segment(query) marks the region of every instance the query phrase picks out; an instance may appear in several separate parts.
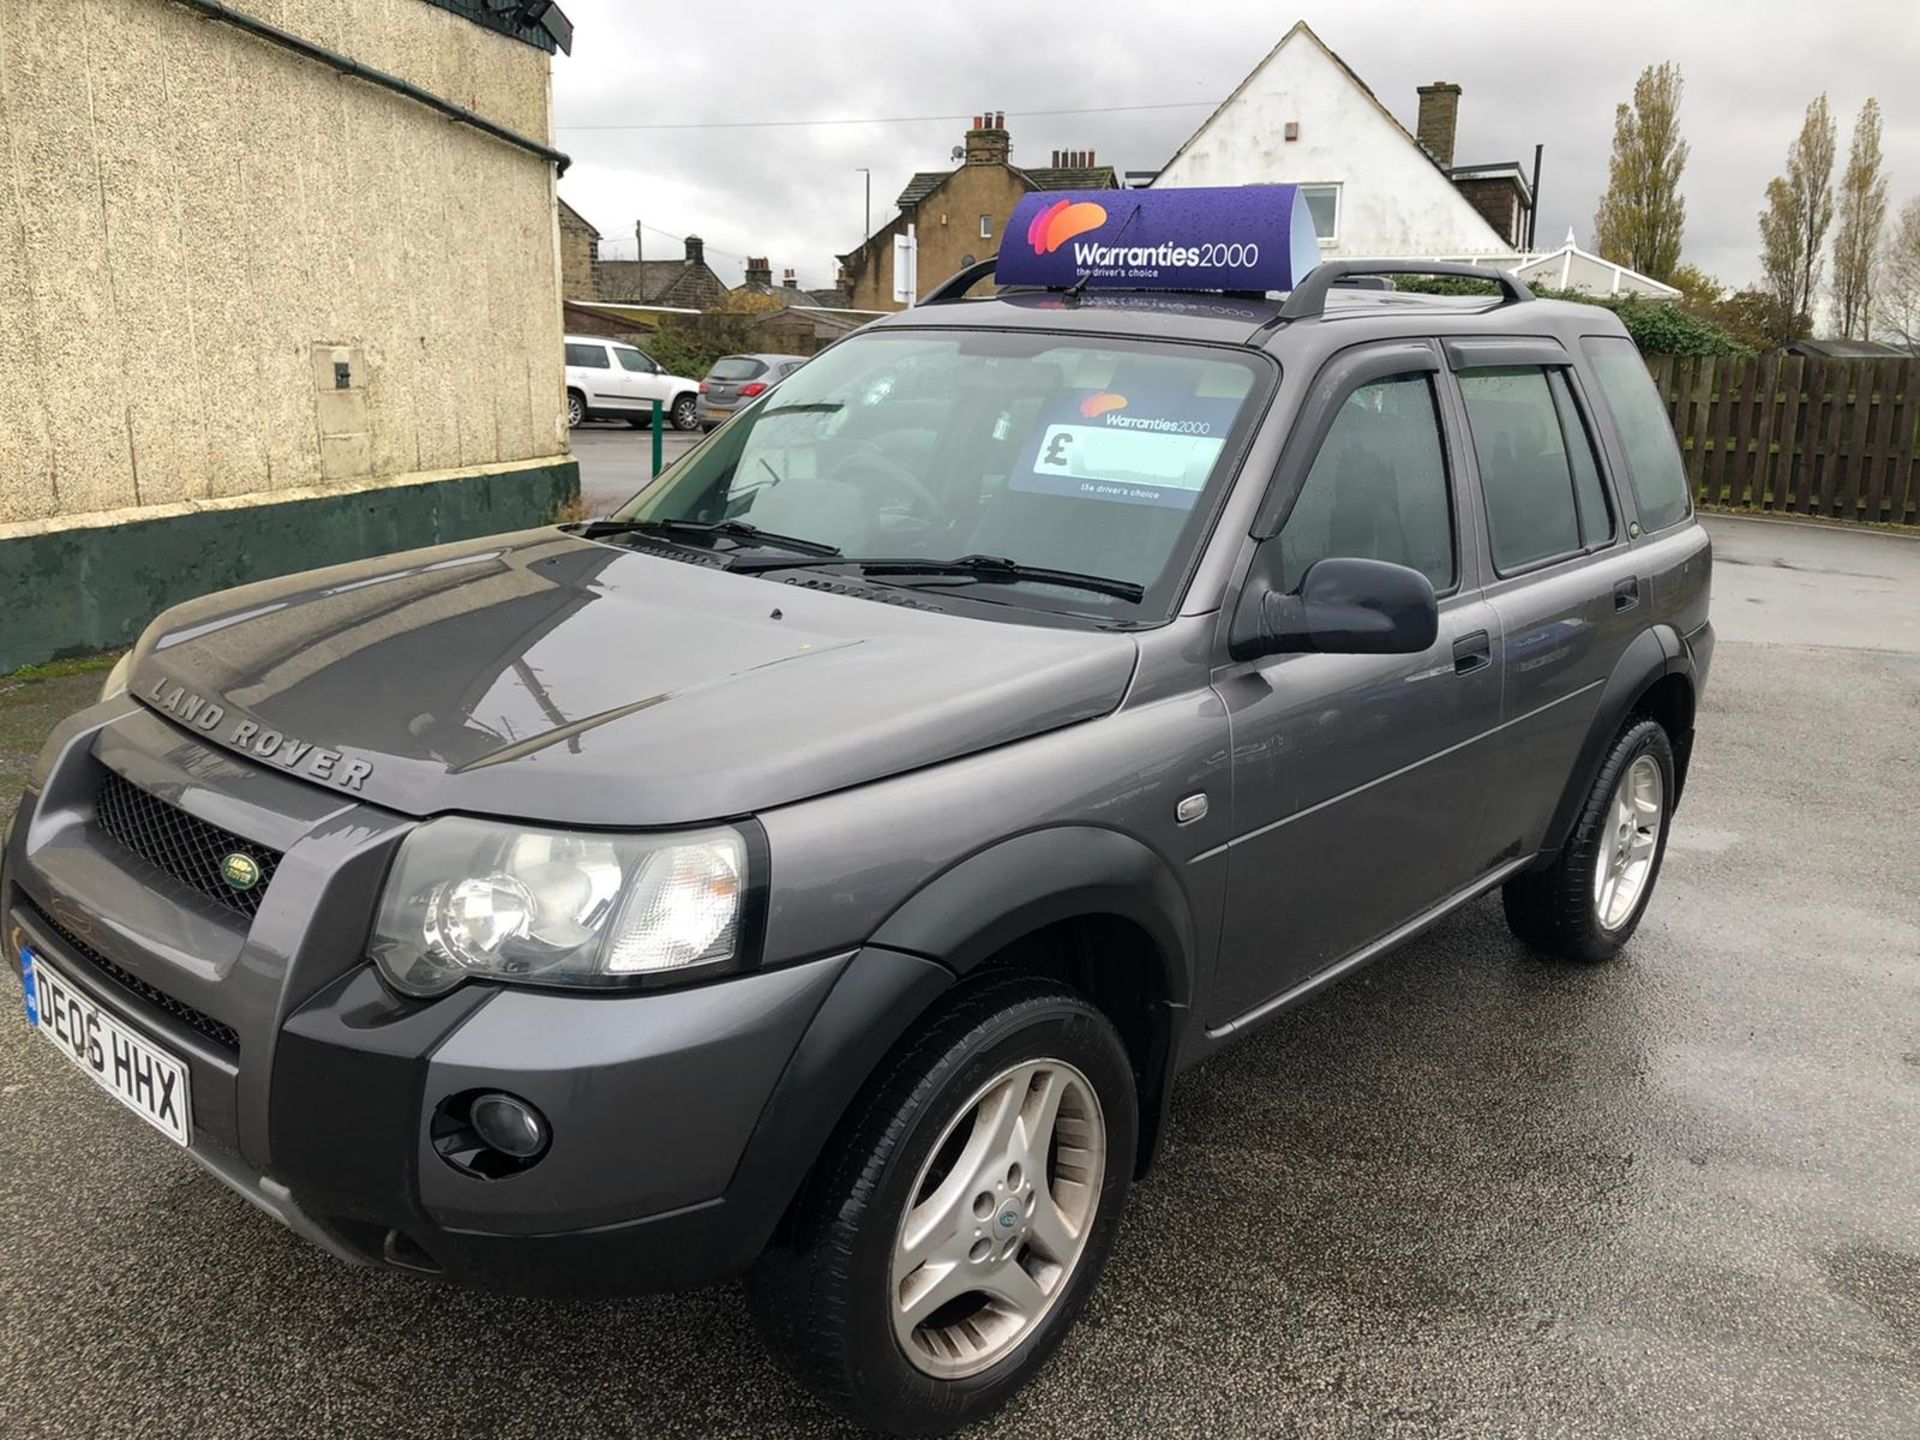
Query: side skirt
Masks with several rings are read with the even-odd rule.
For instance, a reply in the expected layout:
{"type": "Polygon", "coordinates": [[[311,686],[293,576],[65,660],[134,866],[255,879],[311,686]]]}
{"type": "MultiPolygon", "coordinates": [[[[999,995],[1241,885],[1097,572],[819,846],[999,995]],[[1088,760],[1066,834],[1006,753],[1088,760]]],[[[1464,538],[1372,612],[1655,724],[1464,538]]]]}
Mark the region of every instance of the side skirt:
{"type": "Polygon", "coordinates": [[[1284,1011],[1321,988],[1341,978],[1411,938],[1451,912],[1487,893],[1533,862],[1531,855],[1504,864],[1363,948],[1248,1011],[1206,1032],[1208,1040],[1217,1041],[1232,1037],[1284,1011]]]}

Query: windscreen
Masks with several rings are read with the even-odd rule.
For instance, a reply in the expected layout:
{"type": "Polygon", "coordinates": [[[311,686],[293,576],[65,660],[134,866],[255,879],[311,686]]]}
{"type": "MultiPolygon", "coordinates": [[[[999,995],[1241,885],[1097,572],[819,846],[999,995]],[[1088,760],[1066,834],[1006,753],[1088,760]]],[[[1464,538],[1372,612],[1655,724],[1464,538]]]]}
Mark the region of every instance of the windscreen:
{"type": "MultiPolygon", "coordinates": [[[[953,559],[976,554],[1137,583],[1151,591],[1176,581],[1227,469],[1224,463],[1271,369],[1252,357],[1220,350],[1083,337],[904,331],[855,337],[818,356],[670,470],[620,512],[619,519],[734,520],[834,547],[849,557],[953,559]]],[[[1063,589],[1078,609],[1121,604],[1063,589]]],[[[1021,585],[1021,601],[1046,586],[1021,585]]]]}

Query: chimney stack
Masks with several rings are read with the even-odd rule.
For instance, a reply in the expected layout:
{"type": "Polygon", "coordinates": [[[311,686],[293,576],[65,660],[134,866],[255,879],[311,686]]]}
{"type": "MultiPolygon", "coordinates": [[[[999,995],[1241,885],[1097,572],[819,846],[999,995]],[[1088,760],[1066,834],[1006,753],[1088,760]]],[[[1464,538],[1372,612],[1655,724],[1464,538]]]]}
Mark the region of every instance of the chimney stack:
{"type": "Polygon", "coordinates": [[[789,267],[784,270],[783,284],[786,289],[798,289],[796,272],[793,268],[789,267]]]}
{"type": "Polygon", "coordinates": [[[990,111],[974,117],[974,127],[968,131],[965,140],[965,164],[1007,164],[1011,147],[1002,112],[990,111]]]}
{"type": "Polygon", "coordinates": [[[750,257],[746,260],[745,273],[745,283],[750,286],[771,287],[772,275],[770,260],[764,257],[750,257]]]}
{"type": "Polygon", "coordinates": [[[704,243],[702,238],[696,235],[688,235],[685,239],[685,263],[690,266],[704,264],[704,243]]]}
{"type": "Polygon", "coordinates": [[[1446,81],[1418,87],[1419,104],[1416,131],[1419,142],[1442,167],[1451,168],[1454,162],[1457,122],[1461,86],[1446,81]]]}

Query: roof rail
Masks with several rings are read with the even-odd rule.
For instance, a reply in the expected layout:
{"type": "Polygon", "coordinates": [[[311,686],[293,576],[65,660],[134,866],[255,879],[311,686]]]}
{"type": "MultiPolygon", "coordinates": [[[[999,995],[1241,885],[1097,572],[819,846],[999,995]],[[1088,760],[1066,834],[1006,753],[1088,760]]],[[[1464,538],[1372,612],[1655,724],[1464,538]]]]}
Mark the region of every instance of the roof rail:
{"type": "Polygon", "coordinates": [[[991,256],[986,259],[963,268],[934,288],[920,303],[925,304],[947,303],[964,298],[974,285],[994,274],[998,256],[991,256]]]}
{"type": "Polygon", "coordinates": [[[1352,278],[1404,275],[1473,279],[1498,285],[1503,292],[1502,305],[1528,302],[1536,298],[1524,282],[1504,271],[1456,263],[1409,260],[1385,260],[1377,261],[1327,261],[1313,268],[1287,296],[1276,319],[1290,321],[1323,316],[1328,290],[1352,278]]]}

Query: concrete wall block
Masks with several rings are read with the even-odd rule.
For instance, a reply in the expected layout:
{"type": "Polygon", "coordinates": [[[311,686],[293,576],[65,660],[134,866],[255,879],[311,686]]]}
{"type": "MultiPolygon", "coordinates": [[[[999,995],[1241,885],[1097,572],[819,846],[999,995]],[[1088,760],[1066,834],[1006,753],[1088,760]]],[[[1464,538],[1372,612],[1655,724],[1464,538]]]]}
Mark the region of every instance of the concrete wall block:
{"type": "MultiPolygon", "coordinates": [[[[7,0],[0,38],[0,314],[0,520],[33,519],[309,485],[335,473],[394,475],[564,452],[565,430],[558,429],[560,345],[551,169],[540,161],[421,107],[158,0],[7,0]],[[368,436],[366,459],[322,456],[313,339],[347,336],[367,359],[353,379],[367,412],[353,433],[368,436]],[[551,383],[529,384],[528,365],[551,366],[551,383]]],[[[257,0],[261,18],[416,82],[538,139],[548,135],[549,57],[430,5],[392,0],[257,0]]],[[[327,427],[352,422],[330,401],[327,427]]]]}

